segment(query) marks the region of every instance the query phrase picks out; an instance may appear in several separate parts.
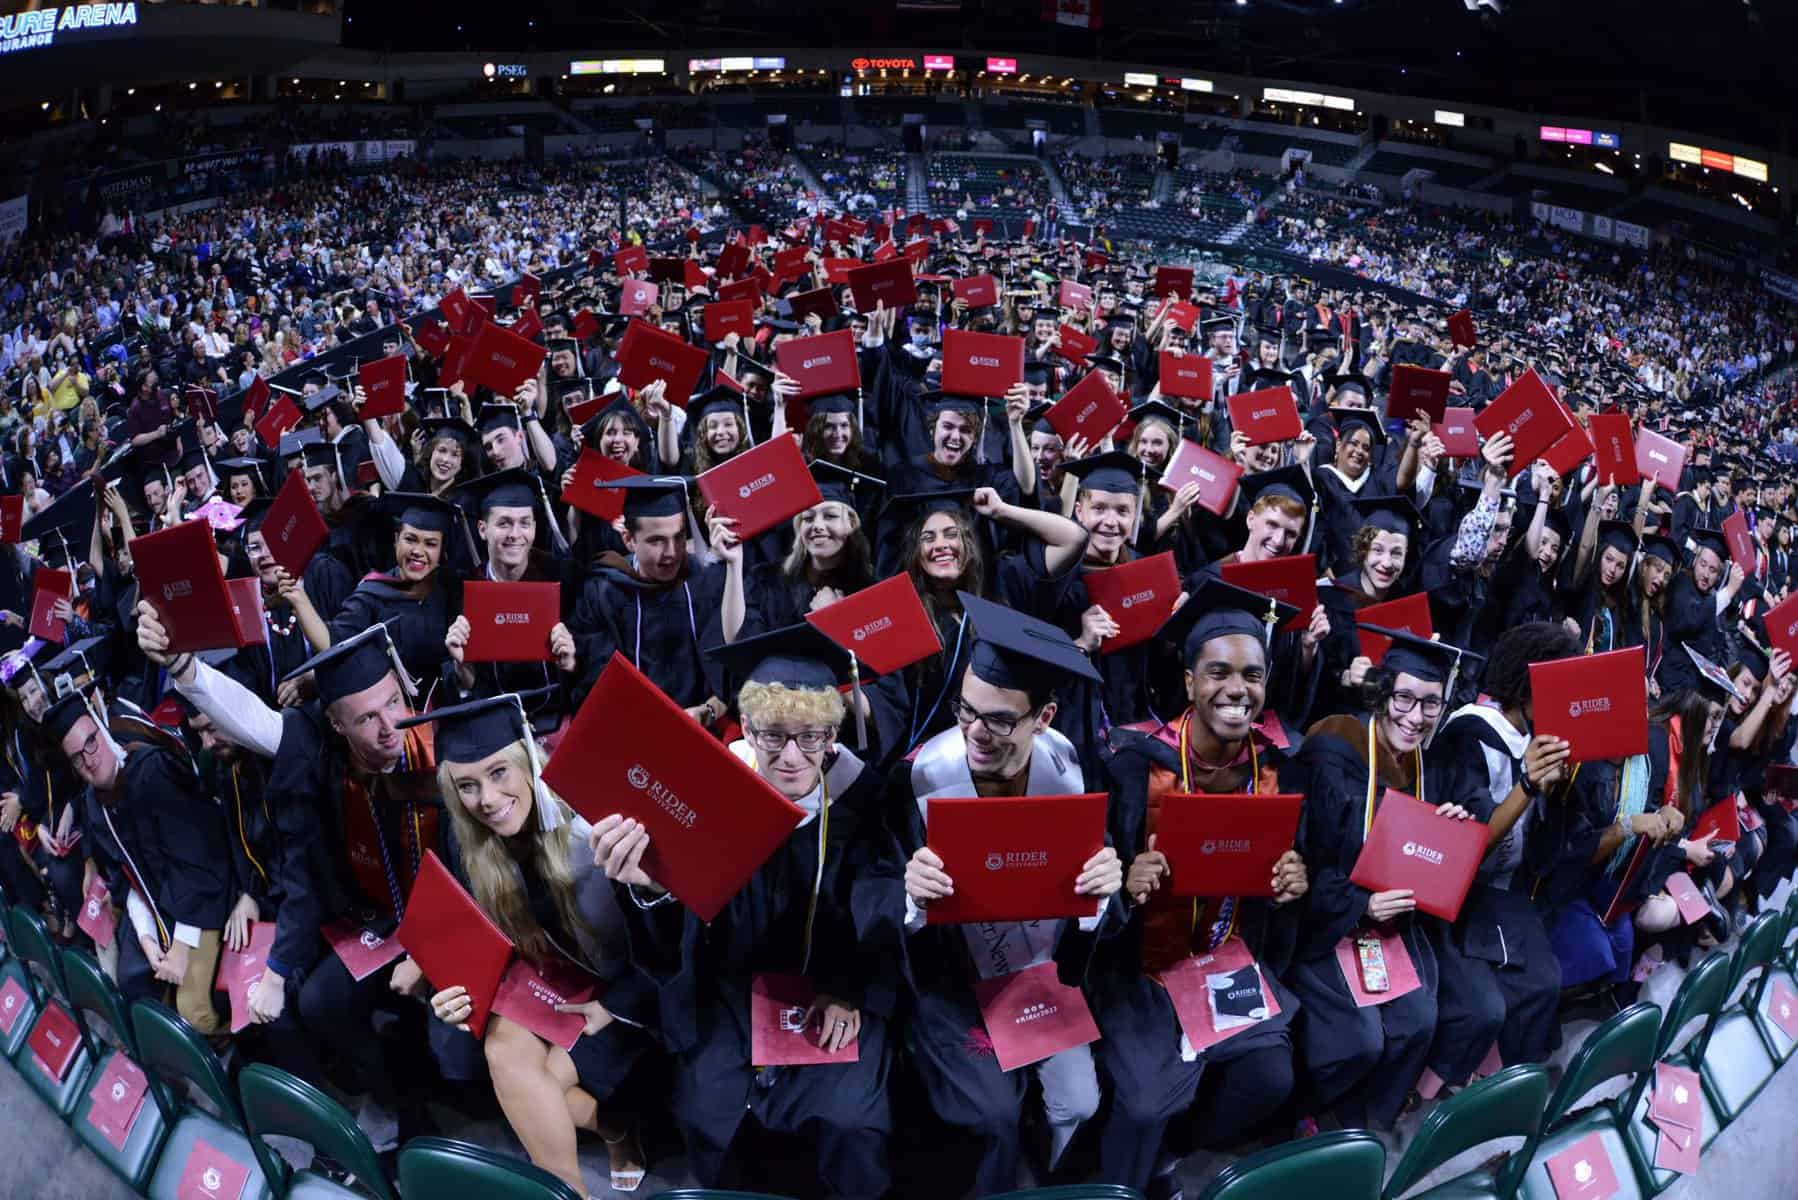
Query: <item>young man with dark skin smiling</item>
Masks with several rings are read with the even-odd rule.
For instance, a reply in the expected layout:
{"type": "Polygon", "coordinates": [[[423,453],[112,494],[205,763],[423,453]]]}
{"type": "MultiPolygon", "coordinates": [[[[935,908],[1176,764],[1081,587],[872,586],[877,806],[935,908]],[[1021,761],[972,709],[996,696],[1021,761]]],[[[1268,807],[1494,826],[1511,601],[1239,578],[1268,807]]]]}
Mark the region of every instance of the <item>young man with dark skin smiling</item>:
{"type": "Polygon", "coordinates": [[[1132,915],[1120,933],[1099,943],[1085,983],[1101,1036],[1095,1053],[1114,1086],[1114,1103],[1101,1135],[1101,1180],[1170,1195],[1178,1160],[1201,1145],[1222,1148],[1242,1141],[1281,1111],[1294,1086],[1290,1025],[1298,1003],[1277,977],[1290,961],[1298,930],[1294,904],[1310,888],[1306,863],[1291,849],[1275,863],[1268,897],[1175,898],[1168,887],[1172,867],[1155,843],[1161,808],[1170,794],[1221,795],[1302,791],[1300,771],[1254,730],[1266,700],[1269,631],[1298,610],[1209,578],[1175,611],[1158,636],[1179,646],[1189,707],[1175,719],[1117,729],[1112,733],[1110,839],[1130,864],[1124,887],[1132,915]],[[1251,958],[1280,1009],[1199,1052],[1185,1036],[1167,988],[1157,977],[1193,957],[1221,954],[1251,958]]]}
{"type": "MultiPolygon", "coordinates": [[[[967,1053],[969,1034],[983,1027],[974,984],[1055,960],[1065,982],[1077,981],[1097,931],[1122,919],[1122,866],[1109,845],[1083,863],[1074,891],[1094,900],[1093,916],[1083,918],[929,926],[928,905],[954,894],[955,882],[927,841],[933,798],[1080,794],[1085,788],[1073,745],[1053,729],[1057,693],[1073,680],[1095,681],[1096,671],[1063,631],[964,592],[959,598],[977,636],[953,701],[955,725],[925,742],[890,781],[886,807],[898,858],[906,859],[902,889],[887,879],[874,899],[876,927],[902,961],[913,1001],[909,1044],[936,1115],[974,1137],[980,1147],[973,1194],[990,1196],[1017,1188],[1020,1117],[1029,1071],[1002,1072],[995,1058],[967,1053]]],[[[1080,1046],[1054,1054],[1031,1068],[1041,1082],[1053,1164],[1098,1105],[1099,1093],[1090,1047],[1080,1046]]],[[[964,1186],[957,1180],[943,1192],[957,1194],[964,1186]]]]}

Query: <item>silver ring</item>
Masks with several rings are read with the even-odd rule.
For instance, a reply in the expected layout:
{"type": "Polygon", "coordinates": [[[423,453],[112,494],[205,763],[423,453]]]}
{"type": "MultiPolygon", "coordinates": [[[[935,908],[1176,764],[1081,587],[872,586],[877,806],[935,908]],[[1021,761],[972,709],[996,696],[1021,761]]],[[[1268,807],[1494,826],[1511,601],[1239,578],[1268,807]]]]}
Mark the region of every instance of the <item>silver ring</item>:
{"type": "Polygon", "coordinates": [[[835,1023],[836,1027],[841,1028],[846,1027],[847,1023],[845,1020],[840,1020],[835,1023]]]}

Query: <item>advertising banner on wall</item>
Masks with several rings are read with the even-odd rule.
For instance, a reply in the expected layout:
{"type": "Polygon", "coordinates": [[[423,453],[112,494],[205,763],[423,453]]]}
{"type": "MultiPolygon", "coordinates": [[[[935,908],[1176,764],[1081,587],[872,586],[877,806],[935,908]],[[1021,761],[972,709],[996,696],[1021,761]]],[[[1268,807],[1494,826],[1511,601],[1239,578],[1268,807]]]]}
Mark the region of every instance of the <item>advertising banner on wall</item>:
{"type": "Polygon", "coordinates": [[[0,202],[0,243],[6,243],[22,235],[26,228],[28,219],[29,199],[28,195],[22,195],[17,197],[0,202]]]}

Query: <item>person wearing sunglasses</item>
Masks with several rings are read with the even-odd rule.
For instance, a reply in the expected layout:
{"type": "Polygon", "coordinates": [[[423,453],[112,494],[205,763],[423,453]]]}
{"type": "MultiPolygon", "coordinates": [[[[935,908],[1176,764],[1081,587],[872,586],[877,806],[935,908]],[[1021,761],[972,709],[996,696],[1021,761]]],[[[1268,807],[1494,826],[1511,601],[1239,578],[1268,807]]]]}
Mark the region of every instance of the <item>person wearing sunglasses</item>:
{"type": "MultiPolygon", "coordinates": [[[[883,946],[902,962],[913,1000],[907,1042],[935,1114],[979,1146],[973,1194],[985,1197],[1017,1188],[1022,1107],[1031,1074],[1040,1082],[1049,1137],[1047,1166],[1052,1169],[1080,1126],[1098,1108],[1099,1088],[1089,1045],[1059,1051],[1025,1070],[1003,1071],[995,1055],[969,1053],[970,1032],[984,1029],[975,985],[1054,961],[1065,979],[1080,969],[1102,920],[1120,920],[1121,863],[1107,845],[1082,865],[1074,890],[1093,901],[1092,916],[1031,921],[928,924],[928,907],[954,894],[955,882],[928,843],[929,808],[935,798],[1070,795],[1086,792],[1078,754],[1071,742],[1051,728],[1061,690],[1100,678],[1086,656],[1063,630],[963,592],[959,598],[976,637],[950,705],[955,724],[926,741],[891,781],[887,810],[905,867],[902,880],[887,880],[876,902],[883,946]]],[[[959,1194],[967,1186],[960,1180],[939,1180],[942,1193],[959,1194]]]]}

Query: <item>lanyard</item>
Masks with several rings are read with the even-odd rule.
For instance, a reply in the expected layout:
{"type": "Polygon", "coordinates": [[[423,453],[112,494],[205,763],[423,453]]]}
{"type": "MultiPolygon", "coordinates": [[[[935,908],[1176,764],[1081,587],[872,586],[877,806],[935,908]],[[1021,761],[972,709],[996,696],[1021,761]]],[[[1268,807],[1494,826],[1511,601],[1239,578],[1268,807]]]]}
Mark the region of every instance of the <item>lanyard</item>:
{"type": "MultiPolygon", "coordinates": [[[[1220,904],[1219,915],[1208,938],[1208,950],[1214,950],[1228,940],[1236,932],[1238,912],[1235,896],[1224,897],[1220,904]]],[[[1181,791],[1192,795],[1190,782],[1189,735],[1192,711],[1189,707],[1181,723],[1179,746],[1181,767],[1181,791]]],[[[1251,771],[1248,784],[1248,795],[1258,794],[1259,770],[1258,753],[1252,731],[1247,739],[1250,758],[1251,771]]],[[[1200,912],[1199,898],[1195,896],[1192,902],[1192,923],[1195,931],[1199,924],[1200,912]]]]}
{"type": "MultiPolygon", "coordinates": [[[[1375,738],[1375,726],[1377,718],[1370,718],[1368,724],[1367,760],[1369,776],[1364,811],[1363,834],[1364,842],[1370,832],[1373,821],[1375,796],[1378,789],[1375,738]]],[[[1415,749],[1418,800],[1425,801],[1424,788],[1424,777],[1420,749],[1415,749]]]]}
{"type": "Polygon", "coordinates": [[[240,839],[247,859],[266,883],[268,878],[266,871],[256,858],[250,847],[245,830],[239,778],[239,767],[233,766],[231,770],[231,777],[240,839]]]}
{"type": "MultiPolygon", "coordinates": [[[[379,814],[375,800],[376,787],[383,776],[370,778],[369,785],[364,789],[369,808],[375,839],[380,850],[396,918],[404,918],[404,900],[381,827],[379,814]]],[[[410,798],[404,798],[403,802],[403,816],[401,834],[416,877],[421,855],[422,837],[418,813],[410,798]]],[[[406,772],[408,755],[403,747],[398,771],[406,772]]]]}

